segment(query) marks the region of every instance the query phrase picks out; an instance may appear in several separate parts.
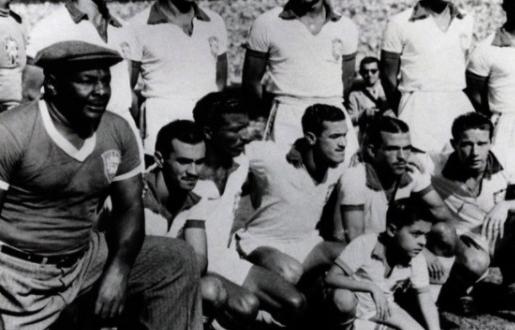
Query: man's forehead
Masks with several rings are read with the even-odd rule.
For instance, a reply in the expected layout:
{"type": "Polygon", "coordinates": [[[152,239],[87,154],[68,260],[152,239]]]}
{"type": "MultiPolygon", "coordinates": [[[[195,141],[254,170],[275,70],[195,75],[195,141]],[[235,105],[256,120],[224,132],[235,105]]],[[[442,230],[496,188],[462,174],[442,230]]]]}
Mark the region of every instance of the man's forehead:
{"type": "Polygon", "coordinates": [[[409,145],[410,143],[410,136],[409,132],[401,133],[397,133],[385,132],[381,131],[380,133],[382,138],[382,141],[384,145],[409,145]]]}
{"type": "Polygon", "coordinates": [[[490,141],[490,132],[486,129],[476,128],[472,128],[464,131],[460,134],[459,139],[463,141],[465,140],[469,141],[470,140],[490,141]]]}
{"type": "Polygon", "coordinates": [[[249,122],[249,118],[247,114],[241,113],[225,113],[220,116],[222,124],[229,126],[246,124],[249,122]]]}
{"type": "Polygon", "coordinates": [[[178,139],[173,139],[171,143],[173,148],[172,152],[178,157],[186,156],[188,157],[192,157],[194,156],[200,158],[204,157],[205,153],[205,142],[201,141],[197,143],[189,143],[181,141],[178,139]]]}
{"type": "Polygon", "coordinates": [[[376,62],[372,62],[364,64],[363,65],[362,67],[365,68],[378,68],[378,63],[376,62]]]}
{"type": "Polygon", "coordinates": [[[322,124],[324,128],[324,132],[326,131],[331,134],[334,133],[346,133],[348,130],[348,128],[345,120],[342,120],[338,121],[323,121],[322,124]]]}

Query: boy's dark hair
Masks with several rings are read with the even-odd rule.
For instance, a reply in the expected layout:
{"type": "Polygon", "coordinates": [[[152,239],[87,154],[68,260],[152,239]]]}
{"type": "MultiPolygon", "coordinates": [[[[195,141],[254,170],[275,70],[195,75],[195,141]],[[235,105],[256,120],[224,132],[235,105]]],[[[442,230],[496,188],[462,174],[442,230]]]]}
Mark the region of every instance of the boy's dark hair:
{"type": "Polygon", "coordinates": [[[387,116],[377,116],[366,128],[364,142],[365,145],[370,145],[379,146],[383,143],[382,139],[381,132],[390,133],[409,133],[409,126],[403,121],[399,119],[393,117],[387,116]]]}
{"type": "Polygon", "coordinates": [[[308,107],[305,111],[302,117],[302,128],[304,133],[310,132],[318,136],[321,134],[324,129],[323,122],[328,121],[332,122],[345,120],[345,115],[343,111],[339,108],[334,106],[323,104],[315,104],[308,107]]]}
{"type": "Polygon", "coordinates": [[[223,90],[224,91],[209,93],[197,102],[193,110],[193,116],[196,123],[202,127],[215,127],[218,125],[223,114],[243,114],[247,115],[249,113],[240,88],[232,88],[230,87],[223,90]]]}
{"type": "Polygon", "coordinates": [[[487,130],[489,133],[490,140],[493,136],[494,127],[491,121],[485,116],[476,112],[468,112],[457,117],[454,121],[452,125],[452,136],[454,140],[458,140],[463,132],[470,129],[474,129],[487,130]]]}
{"type": "Polygon", "coordinates": [[[419,201],[413,198],[404,198],[402,199],[396,200],[391,203],[388,208],[386,216],[386,222],[388,226],[392,224],[399,228],[409,226],[420,220],[429,222],[433,222],[434,218],[433,217],[426,206],[422,205],[419,201]]]}
{"type": "Polygon", "coordinates": [[[363,70],[365,65],[373,63],[377,63],[379,69],[380,62],[378,58],[372,56],[368,56],[366,57],[365,57],[361,60],[359,68],[360,72],[363,70]]]}
{"type": "Polygon", "coordinates": [[[155,150],[160,152],[163,158],[167,158],[173,150],[172,140],[176,139],[184,143],[193,144],[197,144],[205,140],[202,130],[193,121],[187,120],[175,120],[162,127],[158,132],[156,141],[155,150]]]}

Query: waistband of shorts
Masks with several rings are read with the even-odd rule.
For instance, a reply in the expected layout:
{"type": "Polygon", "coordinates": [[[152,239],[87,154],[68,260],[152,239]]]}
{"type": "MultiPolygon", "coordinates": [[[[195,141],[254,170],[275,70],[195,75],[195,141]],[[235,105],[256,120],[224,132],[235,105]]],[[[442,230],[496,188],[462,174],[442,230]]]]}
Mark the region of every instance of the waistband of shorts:
{"type": "Polygon", "coordinates": [[[11,246],[4,243],[0,241],[0,253],[22,260],[37,264],[42,264],[54,265],[60,267],[68,267],[76,263],[85,253],[87,249],[83,249],[69,254],[58,255],[52,256],[46,256],[30,253],[11,246]]]}

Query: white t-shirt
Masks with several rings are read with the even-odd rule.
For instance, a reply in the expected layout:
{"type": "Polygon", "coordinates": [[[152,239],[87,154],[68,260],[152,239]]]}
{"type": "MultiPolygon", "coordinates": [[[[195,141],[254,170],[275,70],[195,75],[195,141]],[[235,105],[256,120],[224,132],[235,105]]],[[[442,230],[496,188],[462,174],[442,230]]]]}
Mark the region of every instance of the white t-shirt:
{"type": "Polygon", "coordinates": [[[342,73],[342,57],[356,54],[358,43],[358,30],[355,23],[350,19],[342,16],[339,20],[328,20],[317,35],[313,35],[304,24],[295,18],[287,19],[279,17],[284,8],[278,7],[267,12],[258,17],[251,27],[248,44],[250,50],[266,54],[268,58],[268,70],[270,78],[269,90],[272,94],[299,97],[342,97],[343,90],[342,73]]]}
{"type": "Polygon", "coordinates": [[[504,44],[500,38],[505,32],[501,29],[489,36],[478,45],[471,55],[467,70],[479,76],[488,77],[488,97],[489,107],[491,111],[499,113],[515,113],[515,45],[504,44]]]}
{"type": "Polygon", "coordinates": [[[39,51],[55,43],[70,40],[78,40],[110,48],[116,50],[125,60],[111,67],[111,97],[107,107],[108,110],[128,118],[129,111],[132,101],[132,96],[129,73],[129,61],[141,61],[134,49],[135,38],[124,22],[118,18],[113,17],[115,23],[108,24],[107,29],[108,41],[106,42],[102,39],[93,24],[85,18],[77,23],[75,23],[68,9],[63,5],[48,16],[41,20],[34,26],[29,35],[29,40],[27,48],[27,56],[34,58],[39,51]]]}
{"type": "Polygon", "coordinates": [[[196,101],[206,94],[217,90],[216,79],[216,65],[218,56],[227,52],[228,43],[226,27],[222,18],[212,10],[201,8],[202,12],[209,16],[209,21],[194,17],[192,35],[188,36],[178,25],[164,21],[155,10],[156,6],[152,5],[141,12],[130,20],[131,25],[137,37],[137,52],[142,64],[141,69],[144,86],[142,93],[147,98],[182,98],[196,101]]]}
{"type": "Polygon", "coordinates": [[[424,9],[418,3],[414,8],[408,9],[392,17],[388,23],[383,38],[382,50],[401,55],[400,73],[401,77],[399,88],[400,92],[423,91],[459,91],[464,89],[466,85],[465,80],[466,55],[471,45],[472,39],[473,17],[469,14],[459,13],[453,18],[447,31],[442,31],[430,15],[414,19],[413,17],[423,15],[424,9]]]}

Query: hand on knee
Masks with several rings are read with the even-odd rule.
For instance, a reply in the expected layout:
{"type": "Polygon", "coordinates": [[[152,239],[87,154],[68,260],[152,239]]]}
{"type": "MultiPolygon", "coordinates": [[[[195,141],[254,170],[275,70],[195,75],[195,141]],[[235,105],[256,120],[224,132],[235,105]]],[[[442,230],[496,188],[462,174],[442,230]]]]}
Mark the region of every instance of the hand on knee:
{"type": "Polygon", "coordinates": [[[340,289],[334,289],[332,295],[332,302],[337,311],[341,316],[349,318],[353,318],[355,316],[356,312],[357,305],[357,301],[356,297],[354,293],[348,290],[340,289]]]}
{"type": "Polygon", "coordinates": [[[221,280],[215,277],[211,276],[206,276],[201,279],[201,292],[203,300],[213,307],[215,308],[219,308],[226,304],[227,300],[227,293],[223,284],[221,280]]]}
{"type": "Polygon", "coordinates": [[[246,293],[236,296],[238,297],[233,297],[229,299],[229,303],[234,310],[238,313],[240,317],[251,320],[255,319],[260,306],[258,298],[254,294],[250,293],[246,293]]]}
{"type": "Polygon", "coordinates": [[[466,277],[473,281],[480,279],[487,271],[490,264],[490,259],[489,254],[481,250],[475,249],[468,249],[457,258],[456,262],[459,266],[459,268],[466,272],[466,277]]]}
{"type": "Polygon", "coordinates": [[[280,275],[287,281],[292,284],[297,284],[301,277],[303,273],[303,268],[301,264],[295,260],[290,260],[292,261],[284,262],[278,266],[278,270],[280,275]]]}

